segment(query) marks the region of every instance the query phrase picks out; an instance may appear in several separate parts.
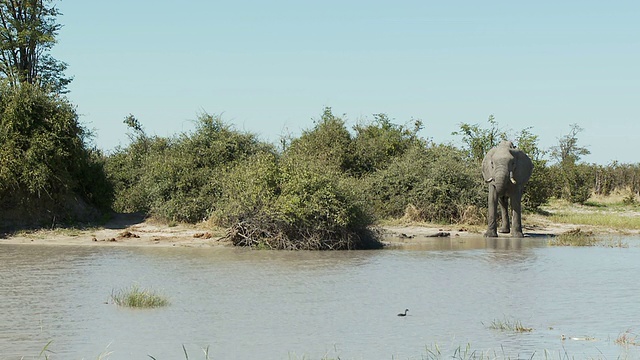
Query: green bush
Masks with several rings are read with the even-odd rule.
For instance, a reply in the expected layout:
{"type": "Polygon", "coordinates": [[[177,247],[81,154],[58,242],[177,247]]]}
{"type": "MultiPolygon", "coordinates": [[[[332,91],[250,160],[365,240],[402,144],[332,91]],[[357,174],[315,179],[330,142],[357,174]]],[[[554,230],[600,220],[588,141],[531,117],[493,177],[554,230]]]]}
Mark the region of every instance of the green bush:
{"type": "Polygon", "coordinates": [[[300,158],[286,154],[282,159],[272,154],[260,154],[240,164],[227,174],[223,187],[223,198],[214,216],[217,224],[231,227],[228,236],[236,245],[284,249],[338,250],[362,248],[381,245],[374,240],[375,236],[368,228],[372,220],[367,216],[344,175],[300,158]]]}
{"type": "Polygon", "coordinates": [[[286,152],[306,161],[323,165],[327,168],[352,176],[359,177],[383,169],[413,146],[422,142],[416,135],[423,124],[418,120],[414,120],[414,129],[409,129],[404,126],[393,124],[386,114],[375,114],[373,122],[356,124],[353,128],[354,135],[347,128],[344,120],[332,114],[331,108],[325,108],[320,120],[316,121],[315,126],[310,130],[304,131],[300,137],[292,141],[286,152]]]}
{"type": "Polygon", "coordinates": [[[143,212],[163,220],[194,223],[207,219],[222,195],[222,177],[229,168],[258,152],[272,149],[272,147],[259,141],[253,134],[236,131],[222,121],[220,117],[204,114],[198,118],[196,129],[193,133],[185,133],[173,138],[148,137],[133,117],[128,117],[124,120],[136,132],[132,142],[127,148],[120,148],[106,161],[109,175],[114,184],[116,194],[114,205],[115,211],[130,212],[143,212]]]}
{"type": "Polygon", "coordinates": [[[352,137],[345,125],[344,120],[333,115],[331,109],[327,107],[319,120],[315,122],[315,126],[310,130],[303,131],[302,135],[298,138],[293,140],[286,150],[286,152],[309,163],[313,163],[320,164],[326,168],[333,171],[346,172],[350,168],[352,161],[352,137]]]}
{"type": "Polygon", "coordinates": [[[74,106],[64,97],[49,93],[37,86],[24,83],[14,88],[0,84],[0,155],[0,196],[3,200],[2,218],[23,217],[25,221],[37,223],[42,222],[83,221],[95,218],[98,213],[97,208],[104,209],[109,208],[111,203],[111,189],[103,170],[103,156],[97,151],[89,148],[86,141],[90,134],[80,124],[74,106]]]}
{"type": "Polygon", "coordinates": [[[531,176],[525,187],[522,199],[523,210],[534,210],[547,203],[553,193],[553,187],[551,171],[547,165],[545,160],[533,160],[534,168],[531,176]]]}
{"type": "Polygon", "coordinates": [[[442,145],[429,146],[414,146],[404,155],[386,169],[377,172],[367,179],[367,185],[364,192],[369,198],[373,213],[379,218],[398,218],[403,216],[407,207],[412,206],[419,212],[421,221],[428,221],[445,222],[449,223],[463,221],[469,207],[479,208],[486,205],[486,195],[477,166],[473,165],[463,152],[450,146],[442,145]]]}
{"type": "Polygon", "coordinates": [[[354,128],[356,134],[352,143],[351,163],[349,167],[349,172],[353,175],[360,176],[371,173],[385,168],[398,157],[402,155],[413,146],[420,145],[421,143],[417,136],[417,132],[421,129],[422,123],[418,120],[414,121],[414,129],[409,129],[404,126],[396,125],[392,123],[386,114],[375,114],[373,122],[366,124],[358,124],[354,128]]]}
{"type": "Polygon", "coordinates": [[[586,164],[577,164],[565,163],[563,164],[555,164],[550,167],[551,175],[554,184],[553,193],[555,197],[564,199],[570,202],[582,204],[586,202],[589,198],[594,189],[595,170],[590,166],[586,164]]]}
{"type": "Polygon", "coordinates": [[[215,205],[215,209],[212,214],[214,223],[227,227],[249,218],[273,214],[274,208],[274,203],[280,192],[279,186],[280,180],[279,158],[275,153],[262,152],[252,156],[228,171],[221,175],[221,197],[215,205]]]}

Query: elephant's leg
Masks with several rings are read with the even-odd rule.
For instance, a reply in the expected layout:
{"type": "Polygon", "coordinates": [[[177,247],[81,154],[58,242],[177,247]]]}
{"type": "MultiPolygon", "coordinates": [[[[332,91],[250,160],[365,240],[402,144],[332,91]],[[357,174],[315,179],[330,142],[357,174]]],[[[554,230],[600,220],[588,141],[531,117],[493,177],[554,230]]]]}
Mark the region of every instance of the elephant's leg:
{"type": "Polygon", "coordinates": [[[501,226],[499,232],[502,233],[509,233],[510,231],[510,222],[508,208],[509,204],[508,203],[509,198],[505,195],[506,196],[499,196],[498,198],[498,202],[499,202],[502,221],[501,226]]]}
{"type": "Polygon", "coordinates": [[[497,228],[496,218],[498,198],[496,190],[494,186],[490,184],[488,187],[489,188],[488,203],[488,227],[486,233],[483,235],[486,237],[497,237],[498,235],[496,230],[497,228]]]}
{"type": "Polygon", "coordinates": [[[511,205],[513,214],[512,218],[513,224],[511,231],[511,236],[514,237],[520,238],[524,237],[522,230],[521,213],[521,201],[522,191],[517,191],[511,198],[511,205]]]}

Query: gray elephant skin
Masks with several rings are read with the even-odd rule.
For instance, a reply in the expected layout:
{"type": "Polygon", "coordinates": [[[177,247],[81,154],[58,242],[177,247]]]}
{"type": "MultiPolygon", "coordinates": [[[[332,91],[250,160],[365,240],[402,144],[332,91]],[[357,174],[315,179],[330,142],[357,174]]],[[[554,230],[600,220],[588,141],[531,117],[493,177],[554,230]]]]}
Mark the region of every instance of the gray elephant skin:
{"type": "Polygon", "coordinates": [[[502,141],[500,144],[490,150],[483,159],[482,168],[483,177],[489,188],[488,201],[488,228],[484,237],[497,237],[497,208],[499,204],[502,220],[499,233],[511,233],[511,237],[523,237],[521,218],[521,201],[524,187],[533,172],[533,164],[531,160],[523,151],[518,149],[509,141],[502,141]],[[509,202],[512,210],[512,225],[509,218],[509,202]]]}

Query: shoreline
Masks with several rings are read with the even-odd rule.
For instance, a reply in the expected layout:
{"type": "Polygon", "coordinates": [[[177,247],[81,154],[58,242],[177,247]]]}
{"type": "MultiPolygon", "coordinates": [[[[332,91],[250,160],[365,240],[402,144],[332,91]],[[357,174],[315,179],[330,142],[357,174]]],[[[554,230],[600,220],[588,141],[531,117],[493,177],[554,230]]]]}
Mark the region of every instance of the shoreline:
{"type": "MultiPolygon", "coordinates": [[[[229,241],[224,240],[224,229],[213,230],[203,225],[178,224],[174,226],[151,221],[138,214],[117,214],[101,227],[82,229],[63,229],[24,231],[0,239],[0,244],[20,244],[94,246],[135,246],[172,247],[234,247],[229,241]]],[[[377,226],[383,230],[382,241],[386,247],[399,247],[426,243],[436,238],[451,238],[482,237],[485,227],[458,225],[417,224],[400,225],[377,226]]],[[[570,224],[553,223],[539,219],[531,219],[531,224],[524,223],[524,239],[548,237],[556,236],[571,230],[578,228],[598,234],[613,234],[622,232],[607,228],[570,224]]],[[[508,234],[499,234],[499,238],[510,238],[508,234]]],[[[638,231],[627,231],[623,233],[638,233],[638,231]]]]}

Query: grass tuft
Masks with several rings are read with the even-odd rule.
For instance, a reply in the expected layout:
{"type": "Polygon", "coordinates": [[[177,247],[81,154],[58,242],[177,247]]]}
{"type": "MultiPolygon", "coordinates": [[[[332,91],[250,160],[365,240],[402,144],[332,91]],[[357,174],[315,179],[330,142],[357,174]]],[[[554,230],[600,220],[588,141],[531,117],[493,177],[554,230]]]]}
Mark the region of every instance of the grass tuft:
{"type": "Polygon", "coordinates": [[[599,242],[591,231],[583,232],[580,228],[576,228],[578,229],[571,230],[552,238],[548,241],[549,245],[554,246],[594,246],[599,242]]]}
{"type": "Polygon", "coordinates": [[[638,335],[631,332],[631,329],[627,329],[627,330],[619,335],[614,342],[618,345],[625,346],[640,346],[640,340],[638,340],[638,335]]]}
{"type": "Polygon", "coordinates": [[[529,332],[533,331],[533,328],[526,327],[522,325],[522,323],[518,320],[506,318],[500,320],[494,319],[488,327],[489,328],[494,330],[516,332],[522,333],[525,332],[529,332]]]}
{"type": "Polygon", "coordinates": [[[135,308],[150,308],[163,307],[169,305],[169,301],[166,297],[148,289],[141,288],[137,285],[134,285],[129,288],[118,290],[120,291],[112,291],[111,297],[114,303],[120,306],[135,308]]]}

